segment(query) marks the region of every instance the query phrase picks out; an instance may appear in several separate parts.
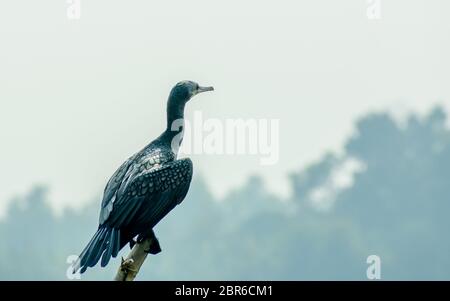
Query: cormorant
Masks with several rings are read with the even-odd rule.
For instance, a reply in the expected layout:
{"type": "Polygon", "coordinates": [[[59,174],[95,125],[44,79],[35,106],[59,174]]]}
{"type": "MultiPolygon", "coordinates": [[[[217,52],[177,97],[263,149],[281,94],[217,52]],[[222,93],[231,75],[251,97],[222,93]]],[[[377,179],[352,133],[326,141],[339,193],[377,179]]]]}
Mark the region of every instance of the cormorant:
{"type": "Polygon", "coordinates": [[[93,267],[101,259],[101,267],[107,266],[111,256],[116,257],[121,249],[128,243],[132,247],[136,241],[140,242],[147,238],[152,238],[154,242],[148,252],[152,254],[158,254],[161,250],[152,228],[177,205],[184,199],[188,191],[192,176],[192,161],[188,158],[177,160],[178,147],[181,142],[185,104],[195,95],[202,92],[212,91],[214,87],[202,87],[191,81],[183,81],[176,84],[171,91],[167,103],[167,127],[161,135],[136,154],[132,156],[119,167],[109,180],[105,188],[101,205],[98,229],[75,263],[73,272],[80,270],[81,274],[89,267],[93,267]],[[180,124],[176,125],[177,120],[180,124]]]}

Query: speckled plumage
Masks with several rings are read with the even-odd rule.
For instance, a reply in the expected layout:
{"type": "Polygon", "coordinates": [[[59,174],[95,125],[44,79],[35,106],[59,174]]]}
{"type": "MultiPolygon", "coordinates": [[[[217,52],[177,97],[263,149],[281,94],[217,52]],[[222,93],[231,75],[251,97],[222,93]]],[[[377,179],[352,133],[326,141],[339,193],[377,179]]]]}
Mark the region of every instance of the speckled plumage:
{"type": "Polygon", "coordinates": [[[192,161],[188,158],[177,160],[177,148],[172,148],[175,137],[180,137],[182,127],[174,131],[171,126],[174,121],[183,119],[184,109],[185,104],[191,97],[200,92],[213,90],[211,88],[201,88],[195,82],[185,81],[177,84],[172,90],[168,99],[167,112],[167,128],[158,138],[123,163],[110,178],[105,188],[99,216],[99,227],[91,240],[81,254],[78,260],[74,265],[74,272],[78,270],[85,271],[88,267],[92,267],[101,259],[101,266],[106,266],[111,256],[116,257],[119,251],[128,243],[133,244],[136,236],[138,241],[148,237],[154,238],[156,243],[152,245],[149,253],[155,254],[161,251],[159,244],[153,231],[153,227],[177,205],[182,202],[188,191],[193,172],[192,161]]]}

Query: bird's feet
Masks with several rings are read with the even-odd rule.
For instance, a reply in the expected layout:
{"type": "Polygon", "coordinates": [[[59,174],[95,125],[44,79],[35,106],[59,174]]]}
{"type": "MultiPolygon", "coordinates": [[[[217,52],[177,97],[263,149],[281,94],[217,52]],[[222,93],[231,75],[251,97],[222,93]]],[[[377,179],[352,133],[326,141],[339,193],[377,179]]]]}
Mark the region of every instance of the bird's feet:
{"type": "Polygon", "coordinates": [[[132,271],[134,271],[134,265],[133,267],[134,261],[132,258],[130,258],[124,260],[122,256],[121,262],[120,269],[125,272],[132,271]]]}

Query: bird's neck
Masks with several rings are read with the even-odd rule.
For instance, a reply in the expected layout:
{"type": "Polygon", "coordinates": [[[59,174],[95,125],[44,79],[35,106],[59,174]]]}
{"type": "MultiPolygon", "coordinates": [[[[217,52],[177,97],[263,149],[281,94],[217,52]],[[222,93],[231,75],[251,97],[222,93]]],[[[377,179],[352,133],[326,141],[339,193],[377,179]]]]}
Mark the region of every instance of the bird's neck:
{"type": "Polygon", "coordinates": [[[184,102],[180,102],[172,99],[169,99],[167,106],[167,126],[165,131],[163,134],[165,138],[173,144],[177,144],[177,150],[183,137],[184,123],[184,109],[185,105],[184,102]]]}
{"type": "Polygon", "coordinates": [[[167,124],[166,131],[177,131],[180,127],[180,126],[184,125],[184,114],[185,102],[183,101],[179,101],[170,97],[167,103],[167,124]]]}
{"type": "Polygon", "coordinates": [[[169,99],[167,106],[167,125],[166,130],[172,130],[175,126],[177,129],[177,124],[183,120],[184,118],[184,109],[185,105],[183,104],[175,103],[169,99]]]}

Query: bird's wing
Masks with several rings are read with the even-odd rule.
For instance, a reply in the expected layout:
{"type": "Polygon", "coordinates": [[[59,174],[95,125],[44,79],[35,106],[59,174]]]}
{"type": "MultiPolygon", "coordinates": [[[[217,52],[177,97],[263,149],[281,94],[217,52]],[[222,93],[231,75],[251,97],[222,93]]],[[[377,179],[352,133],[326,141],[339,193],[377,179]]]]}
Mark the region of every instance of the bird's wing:
{"type": "Polygon", "coordinates": [[[123,182],[118,188],[117,193],[113,196],[114,200],[104,207],[102,207],[100,215],[101,219],[100,225],[107,225],[113,228],[122,228],[132,223],[138,223],[143,222],[155,225],[160,220],[171,210],[185,198],[192,178],[192,161],[189,159],[182,159],[170,162],[145,170],[140,171],[133,167],[129,167],[133,171],[128,171],[123,178],[123,182]]]}
{"type": "Polygon", "coordinates": [[[111,210],[117,196],[117,192],[121,185],[130,177],[133,172],[133,166],[134,160],[137,155],[137,153],[125,161],[115,172],[111,177],[108,182],[104,190],[99,221],[101,225],[102,224],[111,210]]]}

